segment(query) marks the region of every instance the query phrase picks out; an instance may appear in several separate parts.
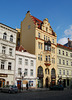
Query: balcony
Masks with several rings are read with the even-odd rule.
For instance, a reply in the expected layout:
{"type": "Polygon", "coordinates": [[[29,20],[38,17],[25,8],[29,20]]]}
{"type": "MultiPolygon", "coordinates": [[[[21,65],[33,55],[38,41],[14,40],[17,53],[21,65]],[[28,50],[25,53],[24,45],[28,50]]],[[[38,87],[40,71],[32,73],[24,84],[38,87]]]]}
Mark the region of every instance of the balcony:
{"type": "Polygon", "coordinates": [[[43,63],[47,66],[50,66],[51,65],[51,61],[46,61],[43,63]]]}

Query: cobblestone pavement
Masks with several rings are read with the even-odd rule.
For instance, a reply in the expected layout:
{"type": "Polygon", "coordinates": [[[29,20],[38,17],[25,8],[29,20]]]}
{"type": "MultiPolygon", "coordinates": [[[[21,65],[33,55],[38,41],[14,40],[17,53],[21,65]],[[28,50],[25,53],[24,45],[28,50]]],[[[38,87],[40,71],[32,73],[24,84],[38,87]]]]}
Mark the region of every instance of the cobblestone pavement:
{"type": "Polygon", "coordinates": [[[26,91],[26,90],[20,93],[14,94],[4,93],[0,93],[0,100],[72,100],[72,90],[66,89],[63,91],[56,91],[42,90],[41,92],[41,88],[39,92],[39,90],[34,91],[36,90],[30,91],[31,90],[26,91]]]}

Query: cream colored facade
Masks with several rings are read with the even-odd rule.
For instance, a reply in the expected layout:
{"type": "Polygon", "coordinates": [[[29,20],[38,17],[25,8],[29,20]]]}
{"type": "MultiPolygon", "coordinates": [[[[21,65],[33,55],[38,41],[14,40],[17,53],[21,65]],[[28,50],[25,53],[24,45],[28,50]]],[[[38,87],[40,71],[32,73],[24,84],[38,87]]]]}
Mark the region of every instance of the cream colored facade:
{"type": "Polygon", "coordinates": [[[38,78],[37,83],[37,87],[48,87],[48,85],[52,84],[50,83],[55,84],[57,81],[57,70],[56,72],[57,68],[57,37],[55,32],[53,32],[52,27],[51,29],[50,23],[49,23],[47,18],[42,21],[38,19],[31,15],[29,11],[28,11],[25,18],[24,19],[21,23],[21,42],[20,40],[21,45],[23,45],[26,50],[31,53],[36,55],[37,59],[36,60],[36,70],[37,80],[38,78]]]}
{"type": "Polygon", "coordinates": [[[58,80],[61,81],[62,81],[62,83],[64,86],[65,87],[71,86],[72,84],[72,48],[71,48],[58,44],[57,47],[57,60],[58,74],[58,80]]]}

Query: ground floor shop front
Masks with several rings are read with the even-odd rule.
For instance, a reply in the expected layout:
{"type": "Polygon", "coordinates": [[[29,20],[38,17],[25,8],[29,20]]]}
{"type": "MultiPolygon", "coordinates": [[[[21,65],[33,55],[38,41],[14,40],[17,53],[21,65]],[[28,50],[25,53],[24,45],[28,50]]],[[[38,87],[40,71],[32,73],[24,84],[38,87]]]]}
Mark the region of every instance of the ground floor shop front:
{"type": "Polygon", "coordinates": [[[71,78],[67,77],[69,78],[59,78],[58,80],[58,84],[61,84],[65,87],[63,88],[69,87],[67,88],[72,88],[72,78],[71,78]]]}
{"type": "Polygon", "coordinates": [[[19,89],[26,89],[28,83],[28,88],[36,88],[36,79],[22,79],[18,78],[15,80],[15,84],[18,88],[19,89]]]}
{"type": "Polygon", "coordinates": [[[14,75],[11,75],[0,73],[0,87],[3,87],[5,85],[13,85],[14,83],[14,75]]]}

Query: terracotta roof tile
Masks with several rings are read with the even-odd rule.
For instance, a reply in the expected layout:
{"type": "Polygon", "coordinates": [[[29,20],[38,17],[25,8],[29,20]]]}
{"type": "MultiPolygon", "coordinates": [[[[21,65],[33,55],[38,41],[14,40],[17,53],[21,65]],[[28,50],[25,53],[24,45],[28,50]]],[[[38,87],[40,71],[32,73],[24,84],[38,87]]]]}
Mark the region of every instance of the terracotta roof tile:
{"type": "Polygon", "coordinates": [[[67,49],[72,50],[72,48],[68,47],[65,46],[57,43],[57,46],[60,46],[67,49]]]}
{"type": "Polygon", "coordinates": [[[25,50],[24,47],[22,45],[21,46],[17,46],[16,49],[18,51],[22,51],[27,52],[26,48],[25,50]]]}
{"type": "Polygon", "coordinates": [[[33,19],[35,26],[37,22],[37,24],[39,29],[41,28],[41,24],[44,22],[31,15],[32,20],[33,19]]]}

